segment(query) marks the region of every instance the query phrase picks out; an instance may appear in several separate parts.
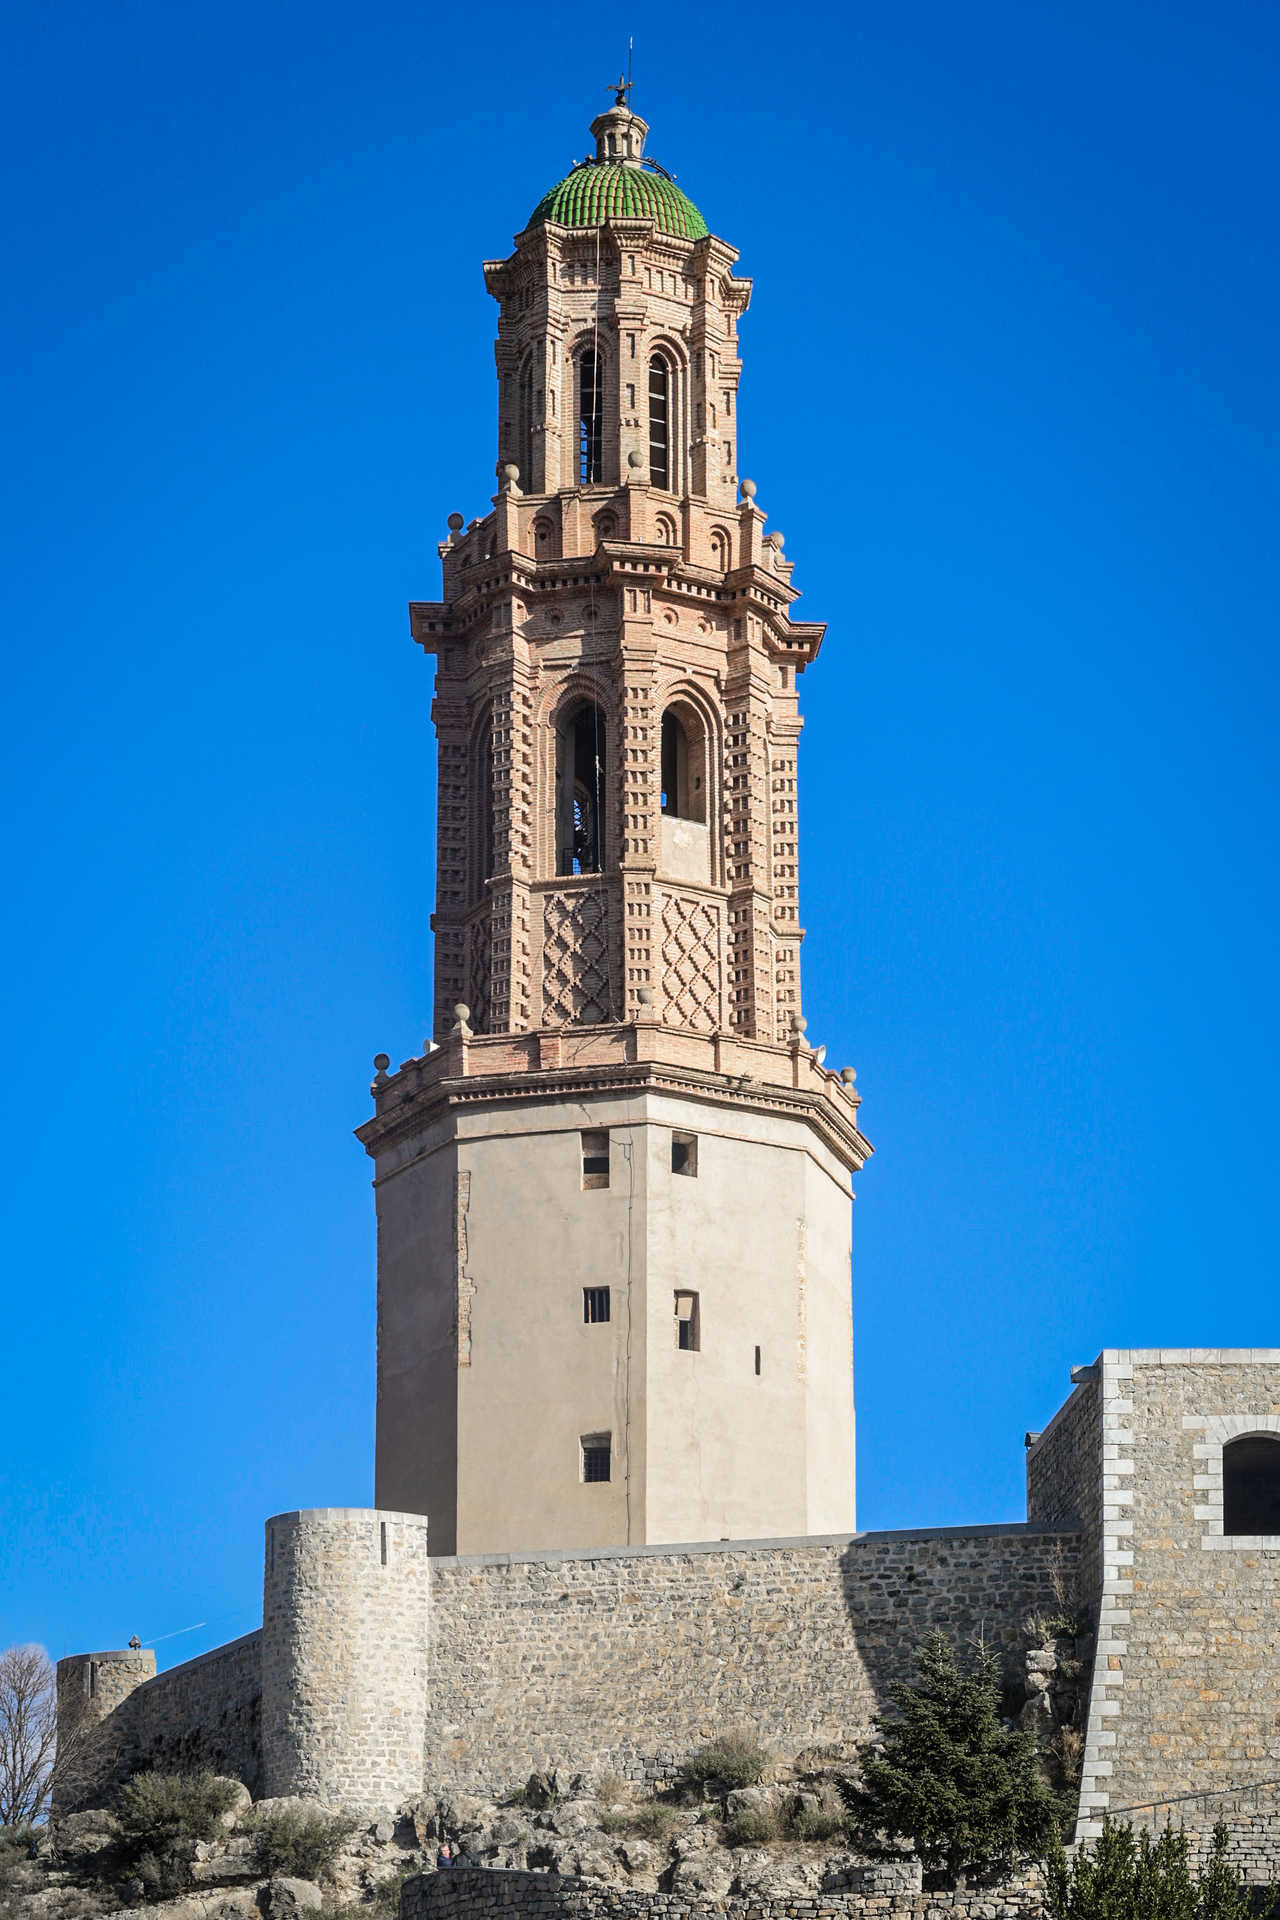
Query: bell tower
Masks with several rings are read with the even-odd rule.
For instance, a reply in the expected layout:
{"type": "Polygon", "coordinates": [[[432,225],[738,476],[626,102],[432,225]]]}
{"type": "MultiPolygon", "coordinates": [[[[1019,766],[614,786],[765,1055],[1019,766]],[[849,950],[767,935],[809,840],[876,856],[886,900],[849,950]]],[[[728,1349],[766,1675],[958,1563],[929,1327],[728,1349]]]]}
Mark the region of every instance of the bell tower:
{"type": "Polygon", "coordinates": [[[429,1515],[432,1552],[480,1552],[852,1530],[854,1515],[849,1176],[867,1156],[852,1079],[827,1072],[806,1042],[801,1010],[797,864],[798,676],[817,655],[824,627],[792,619],[792,567],[738,469],[738,327],[751,287],[676,181],[645,154],[648,129],[623,89],[591,125],[596,150],[540,199],[508,259],[485,263],[486,284],[498,304],[496,493],[483,516],[450,515],[441,600],[411,605],[412,637],[434,658],[438,777],[434,1035],[392,1075],[379,1055],[374,1118],[358,1131],[376,1166],[379,1225],[378,1506],[429,1515]]]}

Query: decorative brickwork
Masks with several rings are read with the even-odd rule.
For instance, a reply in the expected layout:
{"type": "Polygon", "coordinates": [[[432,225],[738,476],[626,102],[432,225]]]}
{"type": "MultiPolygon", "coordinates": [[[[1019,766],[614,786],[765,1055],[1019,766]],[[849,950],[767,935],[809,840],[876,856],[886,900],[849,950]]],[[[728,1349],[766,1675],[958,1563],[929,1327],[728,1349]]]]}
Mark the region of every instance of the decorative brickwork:
{"type": "Polygon", "coordinates": [[[543,898],[544,926],[543,950],[544,960],[542,1024],[549,1027],[601,1024],[611,1019],[611,994],[607,898],[601,890],[578,890],[571,892],[548,892],[543,898]]]}
{"type": "Polygon", "coordinates": [[[718,904],[697,896],[665,893],[662,898],[662,1018],[665,1024],[713,1033],[721,1026],[723,923],[718,904]]]}

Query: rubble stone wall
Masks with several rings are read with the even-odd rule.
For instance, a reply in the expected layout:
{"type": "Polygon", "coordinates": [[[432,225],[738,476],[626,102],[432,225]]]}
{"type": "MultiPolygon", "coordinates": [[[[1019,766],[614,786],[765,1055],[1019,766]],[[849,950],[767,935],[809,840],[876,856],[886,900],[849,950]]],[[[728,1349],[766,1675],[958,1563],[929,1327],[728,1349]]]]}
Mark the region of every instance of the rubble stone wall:
{"type": "Polygon", "coordinates": [[[787,1757],[819,1746],[846,1752],[866,1735],[892,1681],[909,1677],[918,1641],[936,1627],[961,1645],[981,1633],[1003,1658],[1012,1681],[1023,1674],[1026,1615],[1053,1608],[1052,1571],[1060,1562],[1074,1579],[1077,1535],[1015,1526],[610,1551],[582,1554],[436,1559],[432,1566],[432,1648],[425,1780],[503,1792],[523,1782],[534,1768],[602,1772],[650,1782],[670,1777],[692,1749],[729,1729],[746,1728],[787,1757]]]}
{"type": "Polygon", "coordinates": [[[1045,1908],[1034,1877],[999,1888],[937,1893],[816,1892],[768,1898],[752,1894],[715,1903],[689,1895],[641,1892],[544,1873],[456,1869],[417,1876],[406,1882],[401,1894],[401,1920],[489,1920],[498,1915],[519,1915],[522,1920],[1038,1920],[1045,1908]]]}

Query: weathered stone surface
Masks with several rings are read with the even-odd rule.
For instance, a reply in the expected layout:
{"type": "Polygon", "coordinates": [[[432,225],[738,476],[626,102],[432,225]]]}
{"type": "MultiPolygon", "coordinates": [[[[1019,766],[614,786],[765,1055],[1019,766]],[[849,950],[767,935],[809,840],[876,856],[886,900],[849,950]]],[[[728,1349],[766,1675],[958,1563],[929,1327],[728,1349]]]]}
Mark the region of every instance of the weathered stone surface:
{"type": "Polygon", "coordinates": [[[303,1920],[303,1916],[319,1911],[324,1903],[320,1888],[311,1882],[287,1876],[276,1876],[260,1890],[258,1901],[263,1920],[303,1920]]]}

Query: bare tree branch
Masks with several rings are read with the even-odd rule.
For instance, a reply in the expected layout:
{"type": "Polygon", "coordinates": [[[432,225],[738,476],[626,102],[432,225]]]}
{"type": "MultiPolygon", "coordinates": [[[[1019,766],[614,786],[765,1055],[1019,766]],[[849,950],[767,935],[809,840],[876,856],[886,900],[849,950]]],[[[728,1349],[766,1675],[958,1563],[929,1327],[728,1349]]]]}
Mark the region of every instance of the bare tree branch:
{"type": "Polygon", "coordinates": [[[43,1647],[22,1644],[0,1652],[0,1826],[24,1825],[47,1811],[57,1746],[55,1671],[43,1647]]]}

